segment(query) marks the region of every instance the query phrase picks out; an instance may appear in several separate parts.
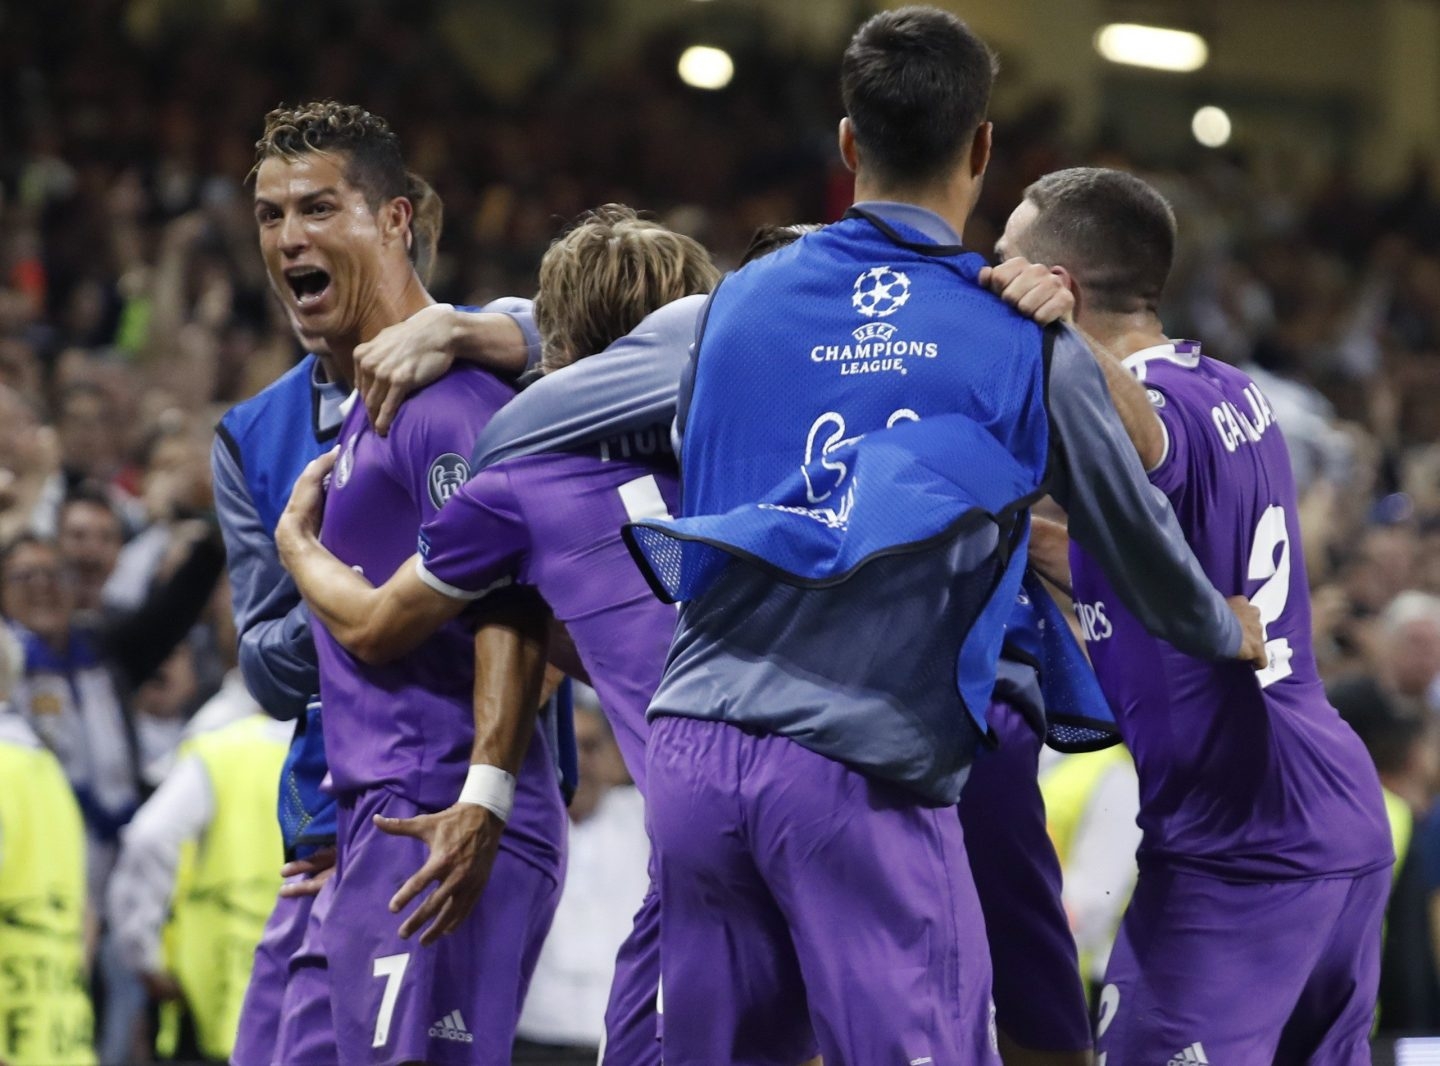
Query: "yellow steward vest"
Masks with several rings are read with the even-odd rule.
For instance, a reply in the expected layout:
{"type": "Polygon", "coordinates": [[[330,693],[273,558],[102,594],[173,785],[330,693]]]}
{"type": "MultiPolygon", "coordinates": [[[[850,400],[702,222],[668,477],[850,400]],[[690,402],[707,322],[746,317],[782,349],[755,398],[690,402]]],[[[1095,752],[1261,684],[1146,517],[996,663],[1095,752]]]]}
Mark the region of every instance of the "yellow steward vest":
{"type": "MultiPolygon", "coordinates": [[[[267,729],[269,721],[258,714],[190,740],[182,749],[180,755],[200,758],[213,790],[214,817],[199,841],[186,844],[181,856],[170,921],[164,934],[167,966],[183,990],[201,1052],[209,1058],[227,1061],[234,1047],[242,1004],[252,968],[254,953],[280,888],[283,847],[273,809],[286,747],[267,729]]],[[[174,1028],[162,1023],[160,1050],[165,1053],[174,1028]]]]}
{"type": "Polygon", "coordinates": [[[1387,788],[1382,788],[1382,792],[1396,856],[1392,873],[1397,876],[1408,853],[1413,833],[1414,823],[1414,814],[1407,803],[1387,788]]]}
{"type": "Polygon", "coordinates": [[[1047,828],[1062,867],[1067,864],[1076,833],[1090,802],[1093,793],[1103,777],[1112,767],[1130,760],[1128,749],[1118,744],[1100,751],[1068,755],[1040,778],[1040,785],[1045,807],[1047,828]]]}
{"type": "Polygon", "coordinates": [[[93,1020],[85,961],[86,841],[81,812],[59,762],[48,750],[0,742],[0,1060],[12,1066],[90,1066],[97,1061],[93,1044],[93,1020]]]}
{"type": "MultiPolygon", "coordinates": [[[[1131,761],[1130,753],[1122,743],[1099,751],[1068,755],[1040,779],[1040,787],[1045,807],[1047,828],[1063,871],[1067,869],[1076,834],[1098,786],[1106,774],[1116,766],[1131,761]]],[[[1096,963],[1089,952],[1083,952],[1079,958],[1080,972],[1088,985],[1096,963]]]]}

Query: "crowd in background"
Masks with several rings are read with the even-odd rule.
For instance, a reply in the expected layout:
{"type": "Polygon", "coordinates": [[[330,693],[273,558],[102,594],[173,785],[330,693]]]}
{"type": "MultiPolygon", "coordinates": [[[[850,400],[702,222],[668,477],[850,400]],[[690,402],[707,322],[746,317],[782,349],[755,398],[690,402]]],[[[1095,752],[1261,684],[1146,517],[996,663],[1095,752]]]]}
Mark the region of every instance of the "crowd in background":
{"type": "MultiPolygon", "coordinates": [[[[359,102],[390,119],[447,208],[433,294],[459,304],[533,292],[538,256],[567,219],[607,200],[630,203],[701,239],[730,266],[759,222],[828,221],[849,196],[834,150],[834,74],[785,56],[751,55],[733,87],[709,96],[680,86],[669,62],[624,61],[593,77],[552,70],[517,101],[492,99],[427,33],[424,5],[368,6],[337,34],[329,5],[286,6],[283,22],[178,25],[136,37],[128,5],[95,2],[54,20],[42,4],[9,6],[0,38],[0,542],[0,609],[26,634],[29,669],[103,667],[104,694],[71,685],[78,727],[58,729],[54,692],[21,684],[15,699],[70,772],[97,854],[91,879],[103,878],[125,817],[162,778],[188,718],[220,688],[234,654],[209,496],[208,445],[218,411],[265,386],[298,356],[261,269],[245,181],[264,113],[279,102],[324,96],[359,102]]],[[[1381,1024],[1440,1032],[1440,991],[1429,906],[1440,897],[1440,823],[1426,822],[1440,778],[1440,165],[1422,158],[1401,186],[1366,192],[1345,160],[1309,187],[1260,143],[1168,161],[1133,155],[1126,144],[1073,144],[1054,101],[999,118],[994,162],[966,243],[986,252],[1030,180],[1075,163],[1139,166],[1174,202],[1183,239],[1164,314],[1170,335],[1200,337],[1207,353],[1252,368],[1275,408],[1302,486],[1306,553],[1321,670],[1414,826],[1401,855],[1403,956],[1391,962],[1381,1024]]]]}

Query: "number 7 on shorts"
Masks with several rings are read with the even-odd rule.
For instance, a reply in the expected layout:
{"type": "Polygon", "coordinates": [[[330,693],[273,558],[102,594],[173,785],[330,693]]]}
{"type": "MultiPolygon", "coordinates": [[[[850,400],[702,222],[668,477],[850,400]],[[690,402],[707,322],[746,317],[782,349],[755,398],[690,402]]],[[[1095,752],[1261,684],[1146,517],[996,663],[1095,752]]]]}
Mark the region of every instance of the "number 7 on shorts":
{"type": "Polygon", "coordinates": [[[384,978],[386,983],[382,995],[371,1047],[378,1048],[383,1047],[388,1041],[390,1027],[404,974],[408,965],[410,953],[404,953],[375,958],[373,965],[373,977],[384,978]]]}

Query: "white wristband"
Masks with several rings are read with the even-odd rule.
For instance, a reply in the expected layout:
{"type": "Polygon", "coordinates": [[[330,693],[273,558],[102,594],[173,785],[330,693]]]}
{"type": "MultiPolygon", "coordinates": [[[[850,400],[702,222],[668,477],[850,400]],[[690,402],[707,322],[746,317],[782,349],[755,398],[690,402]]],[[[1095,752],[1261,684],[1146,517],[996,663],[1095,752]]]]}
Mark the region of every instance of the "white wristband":
{"type": "Polygon", "coordinates": [[[481,764],[472,764],[468,770],[465,783],[457,802],[478,805],[490,810],[502,821],[508,821],[513,808],[516,789],[516,777],[498,767],[481,764]]]}

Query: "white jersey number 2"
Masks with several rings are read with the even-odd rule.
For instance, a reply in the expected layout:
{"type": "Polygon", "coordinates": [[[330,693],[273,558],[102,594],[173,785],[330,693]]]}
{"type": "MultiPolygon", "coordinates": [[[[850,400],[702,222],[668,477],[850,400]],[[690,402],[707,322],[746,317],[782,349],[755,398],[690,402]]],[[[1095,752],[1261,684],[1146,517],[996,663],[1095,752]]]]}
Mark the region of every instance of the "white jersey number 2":
{"type": "MultiPolygon", "coordinates": [[[[1257,525],[1250,554],[1247,577],[1251,580],[1261,580],[1265,582],[1250,599],[1259,612],[1262,624],[1268,636],[1268,628],[1279,619],[1287,604],[1291,577],[1291,549],[1284,507],[1272,505],[1264,511],[1257,525]]],[[[1294,653],[1287,638],[1266,639],[1265,648],[1269,662],[1265,668],[1256,672],[1260,687],[1265,688],[1292,673],[1291,660],[1294,653]]]]}

